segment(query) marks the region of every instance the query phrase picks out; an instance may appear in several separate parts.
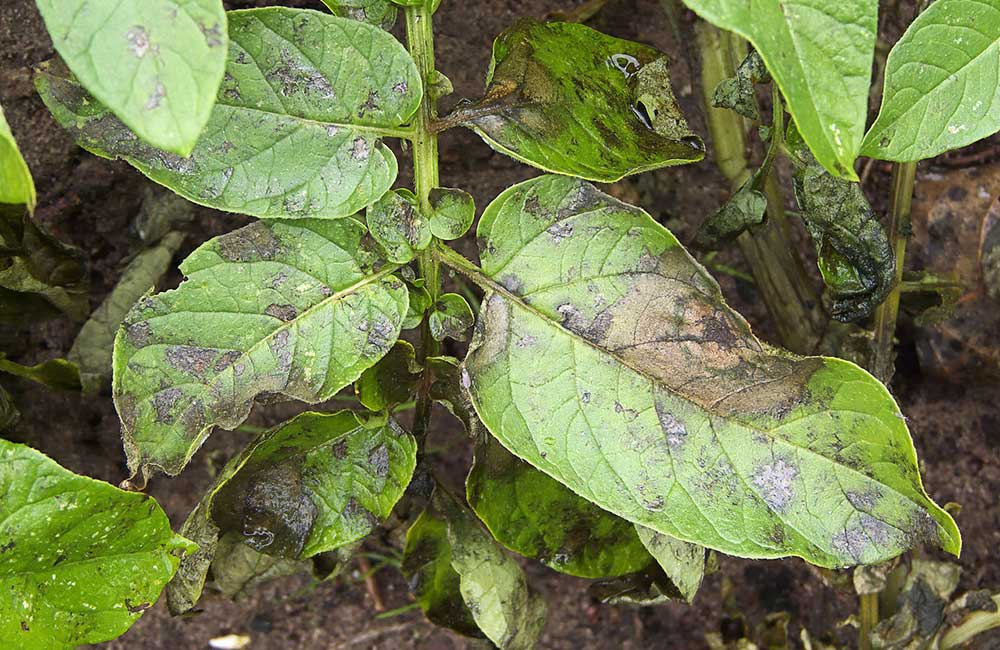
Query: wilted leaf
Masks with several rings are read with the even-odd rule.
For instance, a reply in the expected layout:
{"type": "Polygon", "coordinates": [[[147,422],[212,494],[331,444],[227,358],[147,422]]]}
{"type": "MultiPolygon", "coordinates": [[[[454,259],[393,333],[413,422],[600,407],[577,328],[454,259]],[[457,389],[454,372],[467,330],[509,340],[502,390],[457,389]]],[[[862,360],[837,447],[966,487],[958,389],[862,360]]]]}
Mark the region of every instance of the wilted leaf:
{"type": "Polygon", "coordinates": [[[832,316],[842,322],[859,320],[871,315],[893,287],[895,280],[895,255],[884,229],[872,209],[859,183],[835,177],[813,161],[809,153],[803,150],[804,166],[798,168],[794,175],[794,189],[804,222],[817,251],[819,268],[825,284],[833,300],[832,316]]]}
{"type": "Polygon", "coordinates": [[[460,362],[452,356],[426,357],[425,362],[427,370],[431,373],[432,379],[429,395],[436,402],[443,405],[450,413],[462,422],[467,432],[471,434],[477,432],[479,421],[469,401],[465,387],[467,376],[462,371],[460,362]]]}
{"type": "Polygon", "coordinates": [[[301,560],[357,542],[367,536],[380,521],[386,519],[410,482],[416,463],[416,441],[393,420],[379,417],[364,420],[350,410],[331,414],[304,413],[264,433],[245,448],[241,454],[229,462],[184,525],[205,551],[183,561],[176,580],[167,588],[172,612],[179,613],[190,609],[198,599],[210,564],[223,548],[217,544],[227,536],[257,551],[279,559],[301,560]]]}
{"type": "Polygon", "coordinates": [[[321,0],[334,15],[372,24],[386,30],[390,30],[395,24],[397,17],[397,8],[390,0],[321,0]]]}
{"type": "Polygon", "coordinates": [[[692,602],[700,586],[705,574],[706,560],[706,553],[703,547],[674,538],[637,524],[635,526],[640,540],[659,565],[675,590],[688,602],[692,602]]]}
{"type": "Polygon", "coordinates": [[[462,190],[446,188],[433,188],[429,195],[429,201],[432,211],[430,215],[430,229],[434,236],[443,240],[454,240],[463,236],[472,226],[475,216],[475,205],[473,197],[462,190]]]}
{"type": "Polygon", "coordinates": [[[433,241],[429,221],[418,209],[416,199],[409,190],[397,190],[386,194],[366,210],[366,221],[372,236],[384,250],[388,260],[397,263],[407,263],[416,257],[417,252],[427,247],[433,241]]]}
{"type": "Polygon", "coordinates": [[[897,598],[896,611],[891,617],[879,622],[871,634],[872,647],[878,650],[923,650],[944,623],[945,608],[958,585],[961,569],[955,564],[922,560],[913,560],[911,569],[902,590],[897,598]]]}
{"type": "Polygon", "coordinates": [[[941,277],[929,272],[922,271],[918,272],[904,272],[901,292],[900,309],[911,317],[916,325],[922,327],[938,324],[951,318],[963,293],[963,288],[956,277],[941,277]]]}
{"type": "Polygon", "coordinates": [[[80,380],[85,392],[97,393],[109,385],[112,372],[112,358],[115,336],[129,309],[145,295],[156,286],[160,279],[168,270],[174,255],[185,238],[182,233],[172,232],[165,235],[159,243],[148,249],[140,251],[125,269],[117,285],[101,305],[92,314],[89,320],[84,324],[67,355],[67,359],[79,366],[80,380]]]}
{"type": "Polygon", "coordinates": [[[197,204],[260,217],[301,218],[313,217],[332,218],[349,216],[383,196],[397,176],[396,159],[380,138],[395,133],[416,112],[423,91],[414,63],[400,43],[384,30],[364,23],[306,10],[273,7],[229,13],[230,46],[226,74],[206,130],[187,159],[146,146],[72,80],[51,69],[35,77],[39,93],[60,124],[74,133],[81,146],[100,156],[123,158],[151,178],[197,204]]]}
{"type": "Polygon", "coordinates": [[[540,169],[611,183],[625,176],[666,166],[698,161],[704,157],[704,144],[691,132],[673,97],[665,55],[647,46],[607,36],[578,23],[520,21],[500,35],[495,42],[485,98],[456,114],[494,149],[540,169]]]}
{"type": "Polygon", "coordinates": [[[147,476],[155,467],[173,475],[179,473],[215,425],[233,429],[246,418],[255,398],[261,394],[278,395],[310,403],[323,402],[354,381],[392,348],[408,306],[406,287],[379,258],[362,245],[364,227],[353,219],[259,222],[214,239],[200,246],[180,267],[188,279],[176,289],[142,299],[127,316],[115,341],[113,390],[131,470],[147,476]]]}
{"type": "Polygon", "coordinates": [[[0,587],[5,604],[0,610],[0,646],[28,650],[70,649],[78,645],[103,642],[123,634],[157,599],[162,589],[178,567],[179,556],[195,549],[190,542],[172,532],[167,518],[156,502],[145,494],[125,492],[110,485],[69,472],[44,455],[25,446],[0,440],[0,494],[4,495],[0,510],[0,587]]]}
{"type": "Polygon", "coordinates": [[[37,200],[35,188],[31,174],[19,150],[16,142],[5,117],[2,107],[0,105],[0,203],[26,205],[29,211],[33,210],[37,200]]]}
{"type": "Polygon", "coordinates": [[[784,95],[789,109],[814,155],[823,167],[842,178],[857,180],[853,165],[862,143],[868,112],[869,86],[877,32],[877,0],[844,0],[837,2],[812,0],[790,3],[779,0],[763,0],[751,3],[728,0],[684,0],[686,5],[709,22],[747,38],[758,52],[784,95]]]}
{"type": "Polygon", "coordinates": [[[461,341],[465,341],[467,331],[474,327],[475,317],[469,304],[462,296],[452,293],[448,293],[440,296],[434,304],[434,308],[429,317],[429,325],[432,336],[435,340],[440,341],[450,338],[461,341]]]}
{"type": "Polygon", "coordinates": [[[466,482],[468,502],[496,540],[518,554],[538,560],[557,571],[585,578],[615,577],[640,571],[654,562],[632,524],[601,509],[510,453],[491,436],[487,435],[476,447],[475,462],[466,482]]]}
{"type": "Polygon", "coordinates": [[[738,189],[722,207],[703,222],[692,244],[701,249],[711,249],[717,247],[719,243],[733,239],[749,228],[764,223],[767,200],[763,193],[756,188],[758,175],[754,174],[738,189]]]}
{"type": "Polygon", "coordinates": [[[258,551],[243,543],[242,536],[236,533],[227,533],[220,538],[211,567],[211,573],[214,585],[226,597],[234,600],[249,597],[258,586],[276,578],[309,571],[309,564],[305,562],[274,557],[258,551]]]}
{"type": "Polygon", "coordinates": [[[760,55],[753,50],[744,60],[737,69],[734,77],[723,80],[714,90],[712,104],[715,108],[728,108],[752,120],[756,120],[760,118],[756,95],[755,84],[769,80],[769,76],[760,55]]]}
{"type": "Polygon", "coordinates": [[[81,387],[81,380],[78,367],[72,362],[62,359],[53,359],[30,367],[15,363],[7,359],[5,354],[0,351],[0,372],[4,372],[30,380],[54,389],[73,391],[79,391],[81,387]]]}
{"type": "Polygon", "coordinates": [[[795,555],[822,566],[838,567],[886,560],[926,540],[958,553],[960,536],[952,518],[929,499],[921,486],[913,445],[899,410],[884,386],[857,366],[834,358],[799,357],[758,342],[743,319],[724,303],[719,287],[670,234],[641,210],[621,203],[579,180],[545,175],[507,190],[485,210],[478,229],[487,294],[466,363],[472,400],[483,423],[512,452],[606,510],[664,534],[738,556],[768,558],[795,555]]]}
{"type": "Polygon", "coordinates": [[[470,512],[439,486],[430,505],[408,530],[402,570],[409,577],[416,599],[430,620],[469,636],[484,636],[501,650],[532,650],[545,624],[546,608],[544,600],[531,590],[521,569],[484,531],[470,512]]]}
{"type": "Polygon", "coordinates": [[[995,91],[997,75],[1000,70],[1000,5],[994,0],[937,0],[916,18],[890,52],[886,65],[882,106],[878,116],[865,138],[861,153],[879,159],[898,161],[919,161],[971,143],[995,133],[1000,127],[1000,97],[995,91]]]}
{"type": "Polygon", "coordinates": [[[414,348],[410,343],[401,340],[396,342],[388,354],[364,372],[355,384],[355,391],[361,404],[371,411],[380,411],[387,410],[409,401],[414,395],[421,371],[421,367],[417,362],[414,348]]]}
{"type": "Polygon", "coordinates": [[[109,3],[91,3],[86,0],[35,0],[55,48],[84,86],[141,138],[153,146],[182,155],[189,155],[208,120],[225,69],[227,45],[226,13],[220,0],[125,0],[109,3]]]}

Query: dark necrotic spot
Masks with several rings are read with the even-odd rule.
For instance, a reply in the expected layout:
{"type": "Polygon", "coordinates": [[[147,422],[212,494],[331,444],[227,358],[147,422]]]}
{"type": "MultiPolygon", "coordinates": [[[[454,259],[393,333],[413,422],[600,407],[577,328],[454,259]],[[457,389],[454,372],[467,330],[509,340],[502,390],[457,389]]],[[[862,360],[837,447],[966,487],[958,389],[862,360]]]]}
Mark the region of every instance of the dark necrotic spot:
{"type": "Polygon", "coordinates": [[[128,326],[125,329],[126,336],[130,344],[137,348],[142,348],[150,344],[152,339],[152,329],[150,325],[147,321],[141,321],[128,326]]]}
{"type": "Polygon", "coordinates": [[[285,322],[287,322],[295,319],[298,314],[297,309],[292,304],[270,304],[265,310],[265,314],[269,315],[285,322]]]}
{"type": "Polygon", "coordinates": [[[270,227],[263,223],[256,223],[224,236],[217,240],[218,252],[224,259],[234,262],[248,262],[274,259],[284,252],[280,242],[270,227]]]}
{"type": "Polygon", "coordinates": [[[202,377],[207,369],[217,357],[217,353],[214,349],[190,346],[174,345],[166,348],[165,357],[169,365],[187,374],[197,377],[202,377]]]}
{"type": "Polygon", "coordinates": [[[379,478],[383,478],[389,475],[389,453],[386,445],[381,444],[369,453],[369,464],[371,465],[372,473],[379,478]]]}
{"type": "Polygon", "coordinates": [[[158,392],[153,399],[153,406],[156,416],[156,422],[163,424],[168,424],[173,422],[172,411],[173,407],[182,396],[182,391],[178,388],[174,387],[158,392]]]}

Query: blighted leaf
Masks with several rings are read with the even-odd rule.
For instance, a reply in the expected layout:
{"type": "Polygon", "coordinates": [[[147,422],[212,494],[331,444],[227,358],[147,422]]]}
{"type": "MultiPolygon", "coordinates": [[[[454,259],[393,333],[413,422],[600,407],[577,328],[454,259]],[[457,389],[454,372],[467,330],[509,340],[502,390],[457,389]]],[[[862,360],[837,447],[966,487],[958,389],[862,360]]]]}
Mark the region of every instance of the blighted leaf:
{"type": "Polygon", "coordinates": [[[963,288],[954,275],[950,277],[940,277],[933,273],[922,271],[920,272],[904,272],[901,290],[900,309],[911,317],[917,326],[924,327],[939,324],[951,318],[963,293],[963,288]]]}
{"type": "Polygon", "coordinates": [[[10,431],[18,422],[20,415],[11,396],[3,386],[0,386],[0,433],[10,431]]]}
{"type": "Polygon", "coordinates": [[[368,24],[311,11],[275,7],[229,12],[230,47],[225,77],[206,129],[187,159],[146,146],[71,79],[53,69],[36,76],[36,87],[59,124],[73,132],[81,146],[98,155],[126,160],[152,179],[196,203],[223,210],[261,217],[296,218],[316,217],[331,218],[349,216],[383,196],[397,176],[396,159],[380,138],[397,133],[418,108],[423,90],[414,63],[400,43],[387,32],[368,24]]]}
{"type": "Polygon", "coordinates": [[[433,188],[429,195],[429,200],[432,211],[429,218],[431,231],[435,237],[447,241],[461,238],[471,227],[475,217],[475,206],[473,196],[461,190],[446,188],[433,188]]]}
{"type": "Polygon", "coordinates": [[[414,348],[410,343],[401,340],[396,342],[388,354],[364,372],[355,384],[355,391],[361,404],[373,412],[387,410],[410,400],[414,394],[420,376],[421,368],[417,362],[414,348]]]}
{"type": "Polygon", "coordinates": [[[756,51],[752,51],[737,68],[735,76],[724,80],[714,89],[712,105],[717,108],[728,108],[752,120],[760,119],[756,95],[755,84],[768,81],[770,77],[760,56],[756,51]]]}
{"type": "Polygon", "coordinates": [[[19,150],[16,142],[5,117],[2,107],[0,107],[0,203],[26,205],[29,211],[33,210],[37,201],[36,192],[32,176],[19,150]]]}
{"type": "Polygon", "coordinates": [[[430,504],[408,531],[402,571],[409,577],[416,599],[430,620],[469,636],[484,636],[501,650],[532,650],[545,624],[546,608],[543,598],[531,590],[521,569],[488,535],[469,511],[439,487],[430,504]]]}
{"type": "Polygon", "coordinates": [[[81,380],[78,367],[72,362],[62,359],[53,359],[30,367],[15,363],[7,359],[5,354],[0,351],[0,372],[4,372],[33,381],[51,388],[78,392],[81,388],[81,380]]]}
{"type": "Polygon", "coordinates": [[[956,564],[915,559],[902,590],[897,597],[896,612],[890,617],[878,623],[871,635],[872,647],[881,650],[922,650],[943,625],[945,609],[958,585],[961,569],[956,564]]]}
{"type": "Polygon", "coordinates": [[[914,448],[900,411],[883,385],[857,366],[835,358],[801,357],[765,345],[754,337],[745,321],[724,303],[719,286],[668,232],[639,209],[620,203],[583,181],[546,175],[508,189],[486,209],[478,228],[484,277],[450,256],[444,258],[489,286],[465,366],[471,398],[483,423],[513,453],[606,510],[664,534],[737,556],[761,558],[800,556],[819,566],[840,567],[889,559],[923,541],[935,542],[954,554],[960,550],[960,535],[951,517],[928,498],[921,485],[914,448]]]}
{"type": "MultiPolygon", "coordinates": [[[[41,298],[75,320],[84,320],[89,310],[87,295],[87,271],[84,254],[78,249],[54,238],[33,220],[24,206],[0,206],[0,288],[14,293],[0,303],[4,310],[24,308],[24,302],[38,303],[29,296],[41,298]]],[[[24,320],[16,318],[17,314],[10,314],[9,320],[24,320]]],[[[32,304],[32,311],[42,311],[32,304]]]]}
{"type": "Polygon", "coordinates": [[[420,213],[415,197],[407,190],[397,190],[386,194],[366,210],[366,221],[372,236],[384,250],[388,260],[397,263],[407,263],[416,257],[417,252],[427,247],[433,241],[428,218],[420,213]]]}
{"type": "Polygon", "coordinates": [[[148,249],[140,251],[126,267],[118,283],[102,304],[95,310],[80,331],[67,355],[67,359],[79,366],[80,380],[84,391],[90,393],[99,392],[110,384],[112,369],[112,356],[115,336],[129,309],[145,295],[153,289],[170,267],[171,261],[184,239],[183,233],[172,232],[165,235],[159,243],[148,249]]]}
{"type": "Polygon", "coordinates": [[[719,243],[733,239],[749,228],[764,223],[767,200],[762,192],[756,188],[757,178],[756,174],[749,177],[746,181],[719,210],[707,218],[702,224],[692,245],[704,249],[716,248],[719,243]]]}
{"type": "Polygon", "coordinates": [[[249,597],[257,586],[276,578],[309,571],[309,566],[307,562],[274,557],[258,551],[243,543],[241,535],[231,532],[222,536],[218,543],[215,555],[211,565],[211,573],[214,586],[226,597],[234,600],[249,597]]]}
{"type": "Polygon", "coordinates": [[[487,435],[476,447],[475,461],[466,482],[468,502],[496,540],[511,550],[526,557],[537,559],[556,571],[586,578],[614,577],[639,571],[651,564],[652,559],[637,535],[634,525],[601,509],[511,454],[491,436],[487,435]]]}
{"type": "Polygon", "coordinates": [[[382,417],[363,419],[350,410],[330,414],[304,413],[262,434],[227,464],[182,529],[190,532],[206,551],[183,561],[177,579],[167,588],[172,612],[178,613],[191,609],[200,595],[209,568],[223,547],[218,544],[228,536],[256,551],[279,559],[301,560],[355,543],[368,535],[378,523],[388,516],[410,482],[416,463],[416,441],[393,420],[382,417]]]}
{"type": "Polygon", "coordinates": [[[231,429],[245,420],[256,397],[264,393],[312,403],[323,402],[351,383],[389,351],[396,340],[409,303],[406,289],[379,257],[362,246],[364,227],[354,219],[259,222],[208,241],[191,254],[180,267],[187,278],[177,289],[141,299],[128,314],[115,341],[113,392],[122,423],[129,468],[146,476],[156,467],[172,475],[179,473],[215,425],[231,429]]]}
{"type": "Polygon", "coordinates": [[[545,170],[610,183],[625,176],[668,166],[698,161],[704,157],[704,144],[691,132],[673,96],[665,55],[649,47],[605,35],[581,24],[522,20],[501,34],[496,40],[484,99],[454,115],[481,136],[493,148],[516,159],[545,170]]]}
{"type": "Polygon", "coordinates": [[[949,604],[945,611],[946,628],[942,631],[937,642],[939,648],[958,648],[975,636],[990,629],[1000,627],[1000,594],[993,595],[987,590],[979,590],[966,593],[949,604]]]}
{"type": "Polygon", "coordinates": [[[60,312],[40,294],[13,291],[0,286],[0,324],[17,325],[22,325],[45,321],[59,316],[60,312]]]}
{"type": "Polygon", "coordinates": [[[790,3],[779,0],[763,0],[751,3],[728,0],[683,0],[687,6],[709,22],[747,38],[759,54],[784,95],[789,109],[814,155],[823,167],[842,178],[857,180],[853,165],[862,143],[868,111],[869,86],[877,32],[878,3],[874,0],[844,0],[837,2],[813,0],[790,3]]]}
{"type": "Polygon", "coordinates": [[[323,0],[323,2],[334,15],[372,24],[386,30],[390,30],[395,24],[397,17],[397,8],[390,0],[323,0]]]}
{"type": "Polygon", "coordinates": [[[860,320],[870,315],[892,289],[895,281],[895,255],[884,229],[871,207],[859,183],[835,177],[813,161],[808,151],[802,151],[807,164],[797,169],[793,177],[795,193],[804,222],[816,248],[819,268],[825,284],[833,300],[832,316],[842,322],[860,320]]]}
{"type": "Polygon", "coordinates": [[[78,645],[104,642],[123,634],[158,598],[162,589],[177,568],[180,556],[195,549],[192,543],[171,531],[168,519],[157,503],[148,495],[123,491],[113,486],[69,472],[44,455],[25,446],[0,440],[0,532],[0,593],[4,594],[4,605],[0,610],[0,646],[28,650],[72,649],[78,645]]]}
{"type": "Polygon", "coordinates": [[[224,73],[227,46],[226,13],[220,0],[122,0],[118,2],[91,3],[86,0],[35,0],[55,48],[84,86],[142,139],[155,147],[185,156],[191,152],[209,118],[224,73]]]}
{"type": "Polygon", "coordinates": [[[142,205],[130,229],[145,246],[153,246],[173,231],[182,230],[195,220],[196,212],[191,203],[181,197],[158,186],[150,185],[144,188],[142,205]]]}
{"type": "Polygon", "coordinates": [[[1000,71],[1000,4],[995,0],[938,0],[917,16],[890,52],[887,60],[882,105],[878,116],[865,138],[861,153],[878,159],[898,161],[919,161],[974,142],[995,133],[1000,127],[1000,98],[995,91],[997,75],[1000,71]]]}
{"type": "Polygon", "coordinates": [[[431,373],[432,381],[429,393],[431,398],[436,402],[443,405],[450,413],[462,422],[467,432],[473,434],[478,430],[478,420],[470,403],[465,389],[466,377],[462,371],[460,362],[453,357],[439,356],[425,359],[427,371],[431,373]]]}
{"type": "Polygon", "coordinates": [[[641,542],[653,557],[668,579],[670,583],[683,599],[690,603],[694,598],[705,575],[706,555],[704,547],[677,539],[637,524],[635,527],[641,542]]]}
{"type": "Polygon", "coordinates": [[[425,286],[425,280],[422,278],[418,278],[407,283],[407,287],[409,298],[409,305],[407,313],[402,325],[402,329],[413,329],[420,326],[423,321],[426,311],[431,307],[432,301],[431,297],[425,286]]]}
{"type": "Polygon", "coordinates": [[[450,338],[461,341],[465,341],[467,331],[473,327],[475,318],[471,308],[463,297],[457,294],[447,293],[438,298],[429,317],[429,326],[433,338],[438,341],[450,338]]]}

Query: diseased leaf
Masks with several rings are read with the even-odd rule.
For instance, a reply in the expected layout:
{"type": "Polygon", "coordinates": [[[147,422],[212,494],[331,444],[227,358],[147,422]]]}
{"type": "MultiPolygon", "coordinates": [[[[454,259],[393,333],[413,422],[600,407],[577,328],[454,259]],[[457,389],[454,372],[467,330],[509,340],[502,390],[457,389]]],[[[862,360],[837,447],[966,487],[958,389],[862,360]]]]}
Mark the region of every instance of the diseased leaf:
{"type": "Polygon", "coordinates": [[[467,376],[462,371],[460,362],[451,356],[426,357],[425,362],[427,370],[431,373],[432,379],[429,395],[436,402],[444,406],[455,417],[461,421],[469,434],[474,434],[480,429],[478,419],[468,398],[466,390],[467,376]]]}
{"type": "Polygon", "coordinates": [[[425,281],[422,277],[406,283],[409,297],[409,307],[405,318],[403,322],[402,329],[413,329],[419,327],[423,321],[426,311],[431,307],[432,301],[431,297],[425,286],[425,281]]]}
{"type": "Polygon", "coordinates": [[[397,8],[390,0],[321,0],[334,15],[372,24],[388,31],[395,25],[397,17],[397,8]]]}
{"type": "Polygon", "coordinates": [[[996,94],[997,77],[1000,72],[1000,2],[996,0],[937,0],[916,18],[890,52],[886,65],[882,106],[879,115],[865,137],[861,153],[878,159],[898,161],[919,161],[971,143],[995,133],[1000,127],[1000,95],[996,94]]]}
{"type": "Polygon", "coordinates": [[[963,287],[954,274],[949,277],[941,277],[929,272],[904,272],[903,280],[901,288],[900,309],[911,317],[917,326],[922,327],[936,325],[952,318],[963,292],[963,287]]]}
{"type": "Polygon", "coordinates": [[[227,44],[226,13],[220,0],[129,0],[95,3],[84,0],[35,0],[56,50],[83,85],[141,138],[155,147],[185,156],[191,152],[208,120],[225,68],[227,44]]]}
{"type": "Polygon", "coordinates": [[[22,309],[44,315],[45,311],[40,303],[39,298],[62,311],[75,320],[83,320],[89,311],[87,295],[87,270],[83,253],[79,249],[59,241],[34,222],[24,206],[0,206],[0,289],[6,290],[0,300],[0,318],[5,321],[30,322],[25,318],[18,318],[18,313],[3,313],[22,309]]]}
{"type": "Polygon", "coordinates": [[[33,211],[37,201],[36,191],[30,171],[21,154],[4,114],[0,105],[0,203],[26,205],[29,211],[33,211]]]}
{"type": "Polygon", "coordinates": [[[892,289],[895,282],[895,255],[884,229],[871,207],[859,183],[834,177],[814,161],[808,151],[803,150],[802,155],[807,164],[795,170],[793,180],[795,193],[804,222],[816,248],[819,268],[825,284],[833,300],[832,316],[842,322],[859,320],[871,315],[892,289]]]}
{"type": "Polygon", "coordinates": [[[186,559],[167,591],[172,612],[186,612],[198,601],[208,570],[226,545],[238,541],[261,553],[284,560],[301,560],[355,543],[368,535],[379,522],[387,518],[410,482],[416,463],[416,441],[393,420],[381,416],[365,420],[349,410],[331,414],[304,413],[262,434],[228,463],[196,509],[191,513],[182,530],[190,531],[205,551],[186,559]],[[220,545],[229,535],[230,541],[220,545]]]}
{"type": "Polygon", "coordinates": [[[401,340],[396,342],[388,354],[364,372],[355,384],[355,391],[361,404],[371,411],[384,411],[409,401],[414,395],[421,371],[421,366],[417,363],[415,350],[410,343],[401,340]]]}
{"type": "Polygon", "coordinates": [[[428,218],[420,213],[415,196],[407,190],[397,190],[388,193],[366,210],[366,221],[372,236],[384,250],[388,260],[397,263],[407,263],[416,257],[418,251],[426,248],[433,241],[428,218]]]}
{"type": "Polygon", "coordinates": [[[767,200],[763,193],[756,188],[758,176],[754,173],[746,181],[719,210],[707,218],[702,224],[692,244],[701,249],[714,249],[721,243],[732,239],[751,227],[764,223],[767,200]]]}
{"type": "Polygon", "coordinates": [[[215,425],[231,429],[245,420],[255,398],[265,393],[311,403],[323,402],[354,381],[392,348],[408,306],[407,289],[384,262],[361,244],[365,228],[354,219],[259,222],[206,242],[187,258],[179,268],[189,278],[176,289],[142,299],[128,314],[115,341],[113,390],[130,468],[147,476],[156,468],[173,475],[179,473],[215,425]]]}
{"type": "Polygon", "coordinates": [[[169,269],[173,257],[184,240],[184,233],[172,232],[166,234],[158,244],[137,254],[125,269],[117,285],[81,329],[67,355],[67,359],[79,366],[80,380],[84,392],[95,393],[109,387],[112,371],[112,359],[115,336],[129,309],[153,288],[169,269]]]}
{"type": "Polygon", "coordinates": [[[465,365],[471,397],[482,422],[513,453],[606,510],[664,534],[737,556],[763,558],[798,556],[820,566],[837,567],[888,560],[926,539],[957,555],[961,539],[952,518],[929,499],[921,486],[913,444],[898,408],[882,384],[855,365],[835,358],[799,357],[758,342],[743,319],[724,303],[718,284],[684,251],[675,238],[641,210],[621,203],[578,180],[546,175],[508,189],[484,211],[478,230],[483,268],[489,288],[465,365]]]}
{"type": "Polygon", "coordinates": [[[485,437],[476,447],[475,462],[466,482],[468,502],[498,542],[518,554],[538,560],[556,571],[586,578],[614,577],[640,571],[654,562],[636,532],[634,525],[601,509],[513,455],[491,436],[485,437]]]}
{"type": "Polygon", "coordinates": [[[712,105],[717,108],[728,108],[752,120],[759,120],[760,116],[757,102],[755,84],[768,81],[770,77],[761,57],[756,51],[752,51],[737,68],[735,76],[724,80],[718,84],[713,93],[712,105]]]}
{"type": "Polygon", "coordinates": [[[546,608],[543,598],[531,590],[521,569],[484,531],[470,512],[439,486],[429,506],[408,531],[402,571],[409,577],[416,599],[430,620],[469,636],[484,636],[501,650],[532,650],[545,624],[546,608]]]}
{"type": "Polygon", "coordinates": [[[467,331],[473,327],[476,318],[467,302],[462,296],[452,293],[448,293],[440,296],[434,305],[434,309],[429,316],[429,325],[432,336],[435,340],[440,341],[450,338],[461,341],[465,341],[467,331]]]}
{"type": "Polygon", "coordinates": [[[628,175],[668,166],[698,161],[704,157],[704,143],[690,131],[672,93],[665,55],[647,46],[607,36],[581,24],[522,20],[501,34],[496,40],[484,99],[452,116],[479,134],[490,146],[500,152],[541,169],[603,182],[614,182],[628,175]]]}
{"type": "Polygon", "coordinates": [[[30,380],[54,389],[73,391],[78,391],[82,388],[79,370],[75,364],[63,359],[53,359],[30,367],[15,363],[7,359],[5,354],[0,351],[0,372],[4,372],[30,380]]]}
{"type": "Polygon", "coordinates": [[[19,420],[20,416],[12,397],[3,386],[0,386],[0,433],[7,432],[13,429],[19,420]]]}
{"type": "Polygon", "coordinates": [[[729,0],[684,0],[685,4],[703,18],[721,28],[735,32],[751,41],[784,95],[789,110],[818,162],[833,174],[851,180],[858,180],[853,165],[862,143],[866,123],[871,71],[877,32],[877,0],[844,0],[837,2],[822,0],[762,0],[752,3],[729,0]]]}
{"type": "Polygon", "coordinates": [[[241,534],[227,533],[220,538],[211,567],[211,573],[214,585],[227,598],[234,600],[249,597],[258,586],[276,578],[307,572],[310,568],[308,562],[277,558],[258,551],[243,543],[241,534]]]}
{"type": "Polygon", "coordinates": [[[156,601],[162,589],[178,567],[179,555],[195,550],[191,542],[173,533],[165,513],[149,495],[122,491],[110,485],[69,472],[44,455],[25,446],[0,440],[0,548],[0,593],[4,593],[4,605],[0,610],[0,646],[28,650],[72,649],[78,645],[104,642],[122,634],[156,601]]]}
{"type": "Polygon", "coordinates": [[[0,324],[17,325],[24,325],[51,319],[59,316],[60,312],[48,301],[41,295],[10,290],[0,285],[0,324]]]}
{"type": "Polygon", "coordinates": [[[397,133],[418,108],[423,90],[414,63],[400,43],[382,29],[363,23],[307,10],[271,8],[229,12],[230,46],[226,74],[206,129],[188,159],[161,151],[142,143],[74,81],[52,69],[35,77],[39,93],[60,124],[74,133],[81,146],[98,155],[126,160],[152,179],[197,204],[260,217],[295,218],[336,218],[350,215],[379,199],[391,186],[397,175],[396,159],[380,138],[397,133]]]}
{"type": "Polygon", "coordinates": [[[871,634],[872,647],[881,650],[921,650],[928,647],[931,640],[945,623],[945,609],[958,585],[961,568],[951,563],[915,559],[903,586],[897,597],[896,612],[890,617],[880,621],[871,634]]]}
{"type": "Polygon", "coordinates": [[[705,548],[674,538],[637,524],[635,528],[642,543],[653,557],[675,590],[687,602],[692,602],[700,586],[705,574],[705,548]]]}
{"type": "Polygon", "coordinates": [[[428,196],[432,211],[429,217],[430,229],[434,236],[440,239],[448,241],[458,239],[464,235],[472,226],[475,216],[475,206],[473,196],[461,190],[446,188],[433,188],[428,196]]]}

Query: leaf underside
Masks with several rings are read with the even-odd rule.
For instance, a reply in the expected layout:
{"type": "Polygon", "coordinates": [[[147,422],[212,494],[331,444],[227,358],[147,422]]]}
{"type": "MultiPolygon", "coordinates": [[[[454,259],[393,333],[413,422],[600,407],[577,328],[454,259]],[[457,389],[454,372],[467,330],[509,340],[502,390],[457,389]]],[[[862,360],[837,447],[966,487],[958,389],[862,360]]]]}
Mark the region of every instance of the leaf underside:
{"type": "Polygon", "coordinates": [[[164,585],[175,572],[181,552],[193,550],[191,543],[171,531],[168,519],[157,503],[145,494],[126,492],[105,483],[73,474],[39,452],[0,439],[0,492],[3,496],[0,520],[0,589],[4,604],[0,609],[0,646],[28,650],[70,649],[82,644],[99,643],[120,636],[156,601],[164,585]]]}
{"type": "Polygon", "coordinates": [[[721,28],[732,31],[749,40],[757,50],[785,97],[789,110],[818,161],[833,174],[851,180],[858,180],[853,165],[862,143],[868,110],[869,86],[877,32],[878,3],[874,0],[841,0],[835,3],[824,0],[762,0],[752,3],[727,0],[684,0],[686,5],[704,19],[721,28]]]}
{"type": "Polygon", "coordinates": [[[606,510],[664,534],[738,556],[760,558],[798,556],[820,566],[835,567],[883,561],[927,539],[957,554],[960,536],[952,519],[929,499],[921,486],[914,448],[900,411],[884,387],[857,366],[838,359],[798,356],[766,346],[754,337],[745,321],[725,304],[718,286],[669,233],[639,209],[620,203],[579,180],[545,175],[509,189],[486,210],[478,229],[483,270],[496,283],[485,299],[465,367],[475,408],[486,427],[513,453],[606,510]]]}
{"type": "Polygon", "coordinates": [[[147,474],[155,468],[177,475],[214,427],[234,428],[246,418],[256,396],[279,396],[315,404],[329,398],[385,355],[397,339],[408,305],[408,293],[402,282],[390,274],[394,266],[375,270],[383,261],[363,245],[364,226],[352,219],[259,222],[206,242],[180,265],[187,279],[176,289],[142,299],[126,317],[115,342],[113,390],[131,470],[147,474]]]}
{"type": "Polygon", "coordinates": [[[996,85],[1000,70],[1000,0],[937,0],[916,18],[890,52],[886,66],[882,107],[863,144],[862,153],[878,159],[897,161],[919,161],[971,143],[995,133],[1000,127],[1000,94],[996,85]]]}
{"type": "Polygon", "coordinates": [[[74,133],[81,146],[100,156],[123,158],[152,179],[196,203],[227,211],[268,218],[337,218],[351,215],[383,196],[397,176],[397,160],[380,139],[409,120],[421,102],[422,88],[416,68],[407,51],[388,32],[364,23],[308,10],[268,8],[229,12],[230,45],[225,76],[208,124],[190,156],[185,158],[147,146],[83,90],[78,83],[55,71],[43,72],[35,79],[40,93],[60,125],[74,133]]]}

